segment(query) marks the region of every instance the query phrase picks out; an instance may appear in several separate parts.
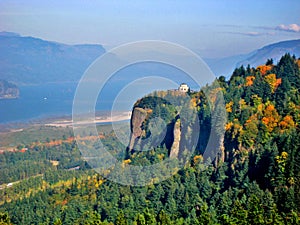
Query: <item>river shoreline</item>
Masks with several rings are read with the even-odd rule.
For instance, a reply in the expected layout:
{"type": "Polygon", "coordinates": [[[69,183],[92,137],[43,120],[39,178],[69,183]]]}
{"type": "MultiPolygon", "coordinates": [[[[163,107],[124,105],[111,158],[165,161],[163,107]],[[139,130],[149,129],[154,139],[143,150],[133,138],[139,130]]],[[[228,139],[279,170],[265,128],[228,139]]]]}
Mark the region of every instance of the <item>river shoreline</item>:
{"type": "MultiPolygon", "coordinates": [[[[20,121],[4,123],[0,123],[0,133],[14,133],[19,132],[26,128],[33,126],[41,126],[64,127],[71,127],[73,126],[72,115],[63,115],[59,116],[48,116],[50,117],[32,119],[27,121],[20,121]]],[[[110,113],[112,112],[106,111],[97,111],[95,117],[96,118],[91,123],[102,124],[116,122],[118,122],[130,120],[131,115],[131,111],[121,111],[110,113]]],[[[81,121],[80,124],[90,124],[91,122],[92,121],[81,121]]]]}
{"type": "MultiPolygon", "coordinates": [[[[105,123],[109,123],[116,122],[125,121],[129,120],[131,116],[131,112],[125,112],[127,111],[123,112],[114,112],[113,114],[101,115],[96,115],[94,120],[93,121],[89,121],[85,120],[78,122],[74,123],[76,125],[82,125],[94,123],[98,124],[105,123]]],[[[49,123],[43,124],[47,126],[62,127],[68,127],[73,126],[73,122],[72,119],[67,119],[63,120],[56,120],[50,123],[49,123]]]]}

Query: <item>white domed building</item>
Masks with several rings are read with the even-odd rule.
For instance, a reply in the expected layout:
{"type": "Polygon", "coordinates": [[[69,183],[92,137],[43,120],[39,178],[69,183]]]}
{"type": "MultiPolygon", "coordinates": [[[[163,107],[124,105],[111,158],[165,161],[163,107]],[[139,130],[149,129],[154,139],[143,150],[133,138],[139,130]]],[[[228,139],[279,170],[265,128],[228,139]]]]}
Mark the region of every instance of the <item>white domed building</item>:
{"type": "Polygon", "coordinates": [[[182,92],[186,93],[190,91],[190,90],[189,86],[185,83],[182,83],[179,87],[178,89],[181,93],[182,92]]]}

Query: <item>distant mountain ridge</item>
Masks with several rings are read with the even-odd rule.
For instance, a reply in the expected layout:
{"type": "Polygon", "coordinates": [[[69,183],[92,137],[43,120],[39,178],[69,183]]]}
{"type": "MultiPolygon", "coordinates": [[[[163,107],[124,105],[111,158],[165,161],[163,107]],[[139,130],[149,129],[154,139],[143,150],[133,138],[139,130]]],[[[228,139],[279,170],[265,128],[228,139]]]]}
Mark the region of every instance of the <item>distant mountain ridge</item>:
{"type": "Polygon", "coordinates": [[[0,36],[14,37],[12,36],[16,37],[20,37],[21,35],[17,33],[11,32],[2,31],[0,32],[0,36]]]}
{"type": "Polygon", "coordinates": [[[0,79],[4,79],[19,84],[37,84],[51,82],[61,82],[78,81],[86,69],[93,61],[104,53],[105,53],[105,49],[100,45],[89,44],[77,45],[70,45],[47,41],[38,38],[30,37],[23,37],[17,34],[9,32],[0,32],[0,79]]]}
{"type": "Polygon", "coordinates": [[[296,40],[293,40],[283,41],[267,45],[259,49],[253,51],[247,54],[242,55],[238,55],[217,59],[205,59],[206,62],[210,67],[216,76],[224,75],[226,77],[230,77],[233,70],[237,67],[242,65],[246,66],[249,64],[254,67],[265,63],[268,59],[272,58],[276,64],[283,54],[288,53],[297,57],[300,57],[300,39],[296,40]]]}
{"type": "Polygon", "coordinates": [[[300,39],[296,40],[294,40],[284,41],[268,45],[253,52],[250,56],[245,59],[238,62],[237,66],[243,65],[247,65],[249,64],[253,66],[257,66],[261,64],[264,64],[267,60],[268,59],[272,58],[275,64],[276,63],[277,63],[282,56],[286,53],[290,53],[291,55],[295,55],[296,57],[300,57],[300,39]]]}
{"type": "MultiPolygon", "coordinates": [[[[70,45],[44,40],[32,37],[24,37],[16,33],[10,32],[0,32],[0,78],[20,85],[62,82],[77,82],[81,77],[86,69],[93,61],[106,52],[103,46],[94,44],[70,45]]],[[[275,64],[280,57],[286,53],[300,57],[300,39],[298,40],[289,40],[271,44],[247,54],[231,56],[230,57],[210,59],[204,59],[216,76],[224,75],[226,77],[230,77],[233,70],[241,65],[248,66],[246,65],[256,66],[265,63],[268,58],[273,58],[275,64]]]]}

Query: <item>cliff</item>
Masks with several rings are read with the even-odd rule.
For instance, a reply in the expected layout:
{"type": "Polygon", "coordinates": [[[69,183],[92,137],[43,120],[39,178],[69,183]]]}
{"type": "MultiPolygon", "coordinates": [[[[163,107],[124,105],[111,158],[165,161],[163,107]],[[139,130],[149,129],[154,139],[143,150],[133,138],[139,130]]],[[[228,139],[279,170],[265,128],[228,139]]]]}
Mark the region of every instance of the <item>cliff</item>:
{"type": "Polygon", "coordinates": [[[11,99],[18,98],[19,96],[19,90],[17,86],[5,80],[0,80],[0,99],[11,99]]]}
{"type": "Polygon", "coordinates": [[[143,129],[143,125],[146,121],[146,118],[150,116],[148,115],[152,112],[149,110],[148,110],[138,107],[137,107],[133,109],[133,110],[131,118],[131,135],[130,139],[129,148],[131,150],[133,150],[136,145],[142,137],[145,137],[145,130],[143,129]]]}
{"type": "Polygon", "coordinates": [[[180,146],[181,136],[181,126],[180,128],[181,124],[180,119],[178,119],[175,123],[173,131],[174,138],[171,148],[170,154],[170,158],[178,158],[180,146]]]}
{"type": "Polygon", "coordinates": [[[196,120],[198,116],[195,109],[191,110],[191,102],[192,98],[187,94],[183,94],[176,91],[172,91],[164,92],[162,91],[140,99],[136,102],[132,111],[131,122],[131,134],[128,146],[128,156],[134,154],[138,154],[138,152],[149,151],[157,149],[163,149],[164,155],[169,157],[172,159],[178,159],[181,161],[185,161],[187,156],[196,148],[199,132],[197,131],[199,124],[196,120]],[[194,125],[195,120],[197,124],[197,126],[194,125]]]}

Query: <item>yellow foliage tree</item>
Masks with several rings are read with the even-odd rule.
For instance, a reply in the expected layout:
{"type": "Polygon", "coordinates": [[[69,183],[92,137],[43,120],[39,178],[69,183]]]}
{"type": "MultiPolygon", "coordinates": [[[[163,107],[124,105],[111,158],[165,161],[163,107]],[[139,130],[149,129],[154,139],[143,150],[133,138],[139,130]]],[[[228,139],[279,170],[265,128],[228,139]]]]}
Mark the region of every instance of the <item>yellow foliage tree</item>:
{"type": "Polygon", "coordinates": [[[281,122],[280,121],[279,125],[281,129],[281,132],[285,132],[295,127],[295,123],[292,116],[288,115],[286,116],[285,116],[281,122]]]}
{"type": "Polygon", "coordinates": [[[232,123],[232,126],[230,123],[231,128],[230,126],[230,129],[234,129],[232,131],[232,138],[234,138],[242,132],[243,127],[239,122],[239,120],[235,118],[232,123]]]}
{"type": "Polygon", "coordinates": [[[255,76],[248,76],[247,78],[246,76],[246,81],[245,86],[252,86],[254,82],[255,78],[255,76]]]}
{"type": "Polygon", "coordinates": [[[193,161],[194,165],[198,164],[198,163],[203,161],[203,159],[202,155],[196,155],[195,157],[194,155],[193,161]]]}
{"type": "Polygon", "coordinates": [[[191,101],[191,106],[194,107],[195,107],[199,104],[200,100],[196,98],[192,98],[191,101]]]}
{"type": "Polygon", "coordinates": [[[300,59],[299,59],[296,61],[299,68],[300,70],[300,59]]]}
{"type": "Polygon", "coordinates": [[[225,125],[225,129],[226,131],[230,130],[233,125],[233,122],[229,122],[225,125]]]}
{"type": "Polygon", "coordinates": [[[268,132],[272,132],[274,129],[274,128],[278,126],[278,123],[280,119],[280,117],[276,109],[275,110],[275,106],[270,103],[267,103],[267,107],[265,109],[263,113],[262,123],[265,125],[266,129],[268,132]]]}
{"type": "Polygon", "coordinates": [[[230,113],[232,112],[233,101],[230,101],[230,102],[226,104],[226,111],[230,113]]]}
{"type": "Polygon", "coordinates": [[[130,164],[131,162],[131,160],[129,159],[127,159],[122,162],[125,164],[130,164]]]}
{"type": "Polygon", "coordinates": [[[261,65],[256,68],[259,72],[260,71],[261,74],[264,75],[268,72],[267,71],[271,70],[273,67],[272,65],[261,65]]]}
{"type": "Polygon", "coordinates": [[[247,105],[246,101],[243,99],[242,98],[239,102],[239,106],[241,110],[245,109],[247,105]]]}
{"type": "Polygon", "coordinates": [[[255,142],[256,138],[258,134],[258,123],[259,123],[257,118],[257,114],[253,114],[255,115],[250,116],[248,120],[245,122],[243,131],[241,132],[240,141],[248,147],[252,147],[255,142]]]}
{"type": "Polygon", "coordinates": [[[269,85],[271,89],[272,93],[274,93],[276,88],[277,84],[276,74],[269,74],[264,77],[265,80],[269,85]]]}
{"type": "Polygon", "coordinates": [[[251,97],[254,104],[254,106],[253,110],[257,112],[259,115],[263,115],[262,114],[264,108],[264,104],[262,102],[262,98],[257,96],[258,95],[254,95],[251,97]]]}

